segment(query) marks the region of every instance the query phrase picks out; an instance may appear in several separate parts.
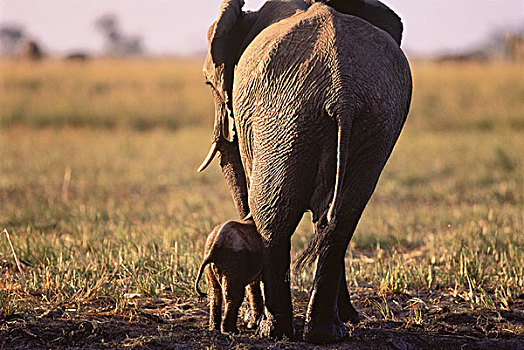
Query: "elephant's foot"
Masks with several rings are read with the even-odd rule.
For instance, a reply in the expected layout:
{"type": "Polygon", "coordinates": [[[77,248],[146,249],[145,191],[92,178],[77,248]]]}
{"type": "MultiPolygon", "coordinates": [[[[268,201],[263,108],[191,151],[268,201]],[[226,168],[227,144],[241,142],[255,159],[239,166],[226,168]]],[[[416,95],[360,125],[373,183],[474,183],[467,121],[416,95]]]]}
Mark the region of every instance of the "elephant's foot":
{"type": "Polygon", "coordinates": [[[358,313],[351,303],[349,299],[349,298],[342,300],[339,297],[338,303],[338,307],[339,317],[340,319],[343,323],[350,322],[353,324],[358,324],[359,322],[359,317],[358,313]]]}
{"type": "Polygon", "coordinates": [[[288,317],[278,317],[278,315],[269,315],[265,314],[262,318],[259,324],[258,332],[260,336],[268,338],[273,338],[280,339],[284,337],[291,339],[293,338],[295,332],[292,323],[291,319],[288,317]]]}
{"type": "Polygon", "coordinates": [[[225,323],[221,325],[221,332],[223,333],[234,334],[238,334],[239,332],[235,324],[225,323]]]}
{"type": "Polygon", "coordinates": [[[342,323],[338,317],[334,316],[327,318],[317,318],[306,321],[304,329],[304,340],[309,343],[318,344],[336,343],[348,337],[349,337],[349,329],[342,323]]]}

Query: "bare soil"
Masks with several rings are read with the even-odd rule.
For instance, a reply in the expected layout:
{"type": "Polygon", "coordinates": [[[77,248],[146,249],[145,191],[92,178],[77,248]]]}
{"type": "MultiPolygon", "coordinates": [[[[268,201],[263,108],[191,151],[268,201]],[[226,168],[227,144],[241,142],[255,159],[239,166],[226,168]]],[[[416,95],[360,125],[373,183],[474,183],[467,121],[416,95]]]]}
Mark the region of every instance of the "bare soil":
{"type": "Polygon", "coordinates": [[[133,310],[120,315],[105,302],[97,301],[79,309],[70,305],[64,305],[51,309],[35,309],[24,313],[0,317],[0,349],[196,349],[321,349],[524,349],[524,296],[518,297],[509,309],[473,310],[460,297],[444,292],[415,295],[391,295],[386,298],[379,296],[371,290],[361,290],[356,296],[354,304],[360,313],[361,321],[357,326],[350,326],[351,334],[349,338],[340,343],[318,347],[301,341],[306,305],[305,301],[294,301],[296,338],[276,341],[259,338],[254,331],[248,331],[240,318],[239,323],[241,334],[233,336],[207,330],[208,312],[205,301],[175,299],[132,299],[133,310]]]}

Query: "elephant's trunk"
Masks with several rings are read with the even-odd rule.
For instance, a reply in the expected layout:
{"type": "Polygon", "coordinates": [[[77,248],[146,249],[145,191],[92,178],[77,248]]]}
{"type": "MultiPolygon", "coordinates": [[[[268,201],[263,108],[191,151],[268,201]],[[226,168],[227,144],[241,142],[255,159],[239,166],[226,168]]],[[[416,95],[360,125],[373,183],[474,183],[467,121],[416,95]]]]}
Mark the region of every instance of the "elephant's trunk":
{"type": "Polygon", "coordinates": [[[197,170],[197,172],[201,172],[207,168],[207,167],[211,162],[214,158],[218,150],[218,142],[214,141],[216,142],[213,142],[209,151],[206,157],[200,166],[197,170]]]}
{"type": "Polygon", "coordinates": [[[235,140],[233,143],[225,142],[221,143],[219,155],[220,163],[224,177],[227,183],[231,193],[238,213],[239,219],[245,218],[250,212],[248,202],[248,186],[245,171],[243,167],[238,146],[238,141],[235,140]]]}

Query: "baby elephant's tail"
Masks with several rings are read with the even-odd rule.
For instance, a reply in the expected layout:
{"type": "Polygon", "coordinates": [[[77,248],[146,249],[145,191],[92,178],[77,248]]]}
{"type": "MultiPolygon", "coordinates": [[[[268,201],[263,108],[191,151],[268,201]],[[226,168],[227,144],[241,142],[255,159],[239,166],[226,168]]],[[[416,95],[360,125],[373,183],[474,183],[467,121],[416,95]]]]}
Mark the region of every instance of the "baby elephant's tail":
{"type": "Polygon", "coordinates": [[[199,282],[203,273],[204,269],[211,261],[209,258],[206,258],[202,263],[199,269],[197,277],[195,283],[194,287],[196,292],[197,292],[200,297],[206,297],[207,295],[206,293],[202,292],[199,288],[199,282]]]}

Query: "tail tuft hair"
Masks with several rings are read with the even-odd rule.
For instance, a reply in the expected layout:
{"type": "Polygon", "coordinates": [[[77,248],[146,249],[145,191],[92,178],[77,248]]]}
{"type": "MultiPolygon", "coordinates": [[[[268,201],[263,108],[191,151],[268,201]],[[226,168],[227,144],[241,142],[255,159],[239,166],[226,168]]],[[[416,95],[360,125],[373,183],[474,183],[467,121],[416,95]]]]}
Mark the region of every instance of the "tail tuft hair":
{"type": "Polygon", "coordinates": [[[324,215],[317,226],[315,231],[315,235],[303,252],[297,258],[293,265],[294,274],[298,274],[306,268],[310,267],[317,258],[318,256],[322,255],[330,244],[332,233],[336,226],[336,219],[332,219],[331,221],[327,221],[326,215],[324,215]]]}

